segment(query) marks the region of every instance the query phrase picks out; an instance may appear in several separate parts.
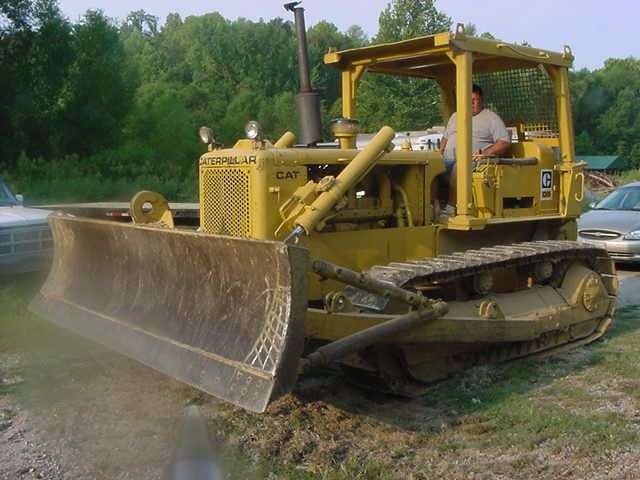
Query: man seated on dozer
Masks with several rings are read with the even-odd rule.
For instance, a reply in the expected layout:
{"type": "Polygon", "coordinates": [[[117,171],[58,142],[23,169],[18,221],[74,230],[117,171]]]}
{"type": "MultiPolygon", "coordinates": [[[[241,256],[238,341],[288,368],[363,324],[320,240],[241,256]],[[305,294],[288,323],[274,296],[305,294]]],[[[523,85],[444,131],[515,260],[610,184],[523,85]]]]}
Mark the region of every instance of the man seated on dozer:
{"type": "MultiPolygon", "coordinates": [[[[510,136],[502,119],[494,112],[484,107],[484,101],[483,92],[480,86],[473,84],[472,91],[472,151],[474,157],[483,156],[499,156],[506,153],[510,146],[510,136]]],[[[456,155],[455,151],[456,143],[456,113],[454,112],[450,117],[441,142],[440,150],[443,154],[449,186],[449,204],[442,213],[453,216],[456,193],[456,155]]]]}

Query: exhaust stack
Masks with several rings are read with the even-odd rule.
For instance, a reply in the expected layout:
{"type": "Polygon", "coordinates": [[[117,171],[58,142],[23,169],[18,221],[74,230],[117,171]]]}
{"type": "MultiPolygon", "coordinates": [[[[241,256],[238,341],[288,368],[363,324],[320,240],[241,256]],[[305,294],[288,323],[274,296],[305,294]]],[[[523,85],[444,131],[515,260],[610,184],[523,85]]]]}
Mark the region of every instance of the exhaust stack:
{"type": "Polygon", "coordinates": [[[299,131],[299,140],[302,145],[311,145],[315,144],[321,140],[321,126],[320,103],[319,95],[313,91],[311,84],[304,14],[304,8],[297,6],[302,2],[291,2],[284,5],[285,9],[294,13],[296,33],[298,48],[298,56],[300,89],[295,99],[299,131]]]}

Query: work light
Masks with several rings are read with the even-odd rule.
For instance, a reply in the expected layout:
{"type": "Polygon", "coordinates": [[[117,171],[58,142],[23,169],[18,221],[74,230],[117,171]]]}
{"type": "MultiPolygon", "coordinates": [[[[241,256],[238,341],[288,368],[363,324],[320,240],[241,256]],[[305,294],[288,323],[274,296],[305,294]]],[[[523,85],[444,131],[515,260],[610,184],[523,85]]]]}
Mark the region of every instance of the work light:
{"type": "Polygon", "coordinates": [[[214,142],[213,132],[211,128],[205,126],[201,126],[199,130],[199,134],[200,138],[204,144],[208,145],[212,145],[214,142]]]}
{"type": "Polygon", "coordinates": [[[251,120],[246,124],[245,128],[246,138],[253,140],[259,140],[262,134],[260,125],[257,121],[251,120]]]}

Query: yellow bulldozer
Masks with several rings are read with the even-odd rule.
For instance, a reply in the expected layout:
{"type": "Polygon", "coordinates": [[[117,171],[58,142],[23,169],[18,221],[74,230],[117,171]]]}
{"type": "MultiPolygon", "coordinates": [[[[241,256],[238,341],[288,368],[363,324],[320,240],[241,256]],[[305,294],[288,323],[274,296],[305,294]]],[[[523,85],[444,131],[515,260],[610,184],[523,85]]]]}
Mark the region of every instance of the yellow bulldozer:
{"type": "Polygon", "coordinates": [[[360,382],[403,395],[421,394],[428,385],[462,368],[570,348],[598,339],[610,326],[616,303],[617,279],[613,262],[602,248],[576,243],[576,223],[584,193],[583,165],[575,160],[568,76],[573,57],[568,46],[561,53],[465,35],[464,28],[398,42],[326,53],[324,62],[341,73],[342,117],[332,122],[333,141],[322,142],[319,102],[309,80],[303,9],[289,4],[295,14],[302,88],[296,99],[299,122],[298,141],[290,131],[273,143],[263,137],[257,122],[248,123],[245,136],[228,149],[217,145],[208,127],[199,131],[209,150],[199,158],[199,229],[175,229],[165,200],[160,195],[141,191],[132,201],[132,223],[118,223],[59,214],[49,217],[55,244],[53,267],[32,308],[44,317],[208,393],[252,411],[263,412],[271,401],[290,391],[301,373],[321,365],[340,364],[360,382]],[[447,216],[438,215],[434,206],[442,199],[439,177],[446,171],[442,154],[436,149],[393,148],[394,130],[386,125],[361,149],[356,149],[358,84],[365,73],[430,79],[440,86],[444,119],[456,111],[456,211],[447,216]],[[482,84],[491,107],[504,119],[513,135],[508,153],[498,157],[472,155],[472,85],[482,84]]]}

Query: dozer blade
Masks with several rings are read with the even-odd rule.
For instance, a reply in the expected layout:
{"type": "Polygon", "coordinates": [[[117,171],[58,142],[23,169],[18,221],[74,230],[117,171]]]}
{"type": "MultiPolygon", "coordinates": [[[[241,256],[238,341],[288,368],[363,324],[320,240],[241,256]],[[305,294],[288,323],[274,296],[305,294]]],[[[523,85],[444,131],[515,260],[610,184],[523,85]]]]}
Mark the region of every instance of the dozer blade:
{"type": "Polygon", "coordinates": [[[281,243],[79,218],[57,214],[50,217],[55,247],[52,269],[38,296],[32,302],[31,309],[40,315],[91,340],[95,341],[204,391],[248,410],[263,412],[271,400],[290,390],[296,379],[298,363],[304,345],[304,319],[307,303],[308,250],[281,243]]]}

